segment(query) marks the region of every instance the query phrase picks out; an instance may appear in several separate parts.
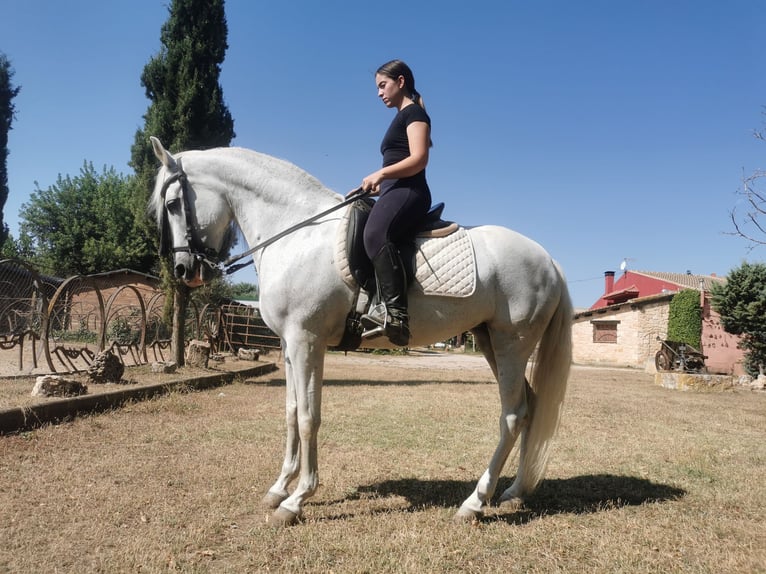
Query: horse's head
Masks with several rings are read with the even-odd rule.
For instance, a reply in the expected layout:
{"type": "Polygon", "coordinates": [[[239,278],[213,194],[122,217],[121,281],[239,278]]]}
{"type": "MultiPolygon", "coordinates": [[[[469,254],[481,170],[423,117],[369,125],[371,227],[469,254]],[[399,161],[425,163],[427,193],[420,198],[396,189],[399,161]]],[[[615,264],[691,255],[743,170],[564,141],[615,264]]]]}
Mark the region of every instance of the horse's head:
{"type": "Polygon", "coordinates": [[[156,137],[150,137],[155,155],[162,162],[150,203],[160,231],[160,256],[173,255],[174,276],[192,288],[208,282],[220,274],[219,262],[226,257],[235,237],[230,210],[227,202],[216,190],[214,175],[194,162],[202,152],[188,152],[183,154],[184,166],[181,156],[173,157],[156,137]]]}

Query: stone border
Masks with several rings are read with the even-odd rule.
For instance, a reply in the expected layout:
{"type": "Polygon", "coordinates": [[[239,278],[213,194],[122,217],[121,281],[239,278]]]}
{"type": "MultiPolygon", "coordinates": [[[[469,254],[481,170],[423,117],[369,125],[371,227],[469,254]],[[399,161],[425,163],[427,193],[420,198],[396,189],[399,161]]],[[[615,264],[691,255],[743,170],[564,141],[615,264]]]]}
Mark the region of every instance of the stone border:
{"type": "Polygon", "coordinates": [[[749,390],[749,387],[740,386],[737,382],[738,377],[730,375],[699,374],[693,373],[661,372],[655,373],[655,383],[665,388],[669,389],[687,391],[723,391],[730,390],[734,388],[740,388],[744,390],[749,390]]]}
{"type": "Polygon", "coordinates": [[[35,404],[28,407],[15,407],[0,409],[0,435],[33,429],[48,423],[61,422],[83,414],[99,412],[119,407],[130,400],[144,400],[180,388],[189,388],[195,390],[202,390],[231,383],[237,377],[244,378],[261,376],[278,369],[275,363],[265,363],[253,367],[236,371],[220,371],[213,374],[137,387],[122,388],[102,393],[65,398],[50,399],[43,403],[35,404]]]}

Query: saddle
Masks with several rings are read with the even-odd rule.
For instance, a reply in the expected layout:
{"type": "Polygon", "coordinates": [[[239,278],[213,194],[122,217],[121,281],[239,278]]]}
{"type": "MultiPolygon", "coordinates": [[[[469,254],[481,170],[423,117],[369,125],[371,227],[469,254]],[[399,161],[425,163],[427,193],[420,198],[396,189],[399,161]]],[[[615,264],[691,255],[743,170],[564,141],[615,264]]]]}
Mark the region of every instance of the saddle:
{"type": "MultiPolygon", "coordinates": [[[[410,288],[424,294],[457,297],[468,297],[474,292],[476,279],[473,247],[466,229],[456,223],[442,220],[443,202],[432,207],[420,223],[414,236],[408,241],[397,243],[410,288]]],[[[341,278],[356,293],[353,304],[346,319],[345,330],[341,342],[333,349],[343,351],[354,350],[361,346],[362,326],[360,320],[362,314],[368,311],[373,301],[376,288],[373,266],[365,251],[363,243],[363,230],[375,201],[367,198],[358,200],[348,207],[339,227],[336,245],[336,264],[341,278]]]]}
{"type": "MultiPolygon", "coordinates": [[[[363,230],[375,201],[366,197],[355,202],[350,209],[349,218],[345,241],[349,269],[351,274],[361,288],[370,294],[375,292],[375,278],[372,263],[365,251],[363,241],[363,230]]],[[[414,262],[417,248],[415,242],[417,238],[445,237],[459,230],[458,223],[442,220],[442,215],[445,203],[441,202],[433,206],[419,224],[411,241],[397,243],[409,283],[413,281],[415,275],[414,262]]]]}

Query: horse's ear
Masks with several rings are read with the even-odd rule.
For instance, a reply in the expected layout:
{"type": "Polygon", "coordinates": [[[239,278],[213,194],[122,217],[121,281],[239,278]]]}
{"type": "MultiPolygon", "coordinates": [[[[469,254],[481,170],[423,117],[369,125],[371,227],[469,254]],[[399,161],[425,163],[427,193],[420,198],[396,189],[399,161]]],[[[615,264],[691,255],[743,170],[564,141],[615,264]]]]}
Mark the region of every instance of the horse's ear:
{"type": "Polygon", "coordinates": [[[174,171],[177,169],[177,165],[174,159],[168,151],[163,146],[159,139],[154,136],[150,136],[150,140],[152,144],[153,150],[155,155],[169,171],[174,171]]]}

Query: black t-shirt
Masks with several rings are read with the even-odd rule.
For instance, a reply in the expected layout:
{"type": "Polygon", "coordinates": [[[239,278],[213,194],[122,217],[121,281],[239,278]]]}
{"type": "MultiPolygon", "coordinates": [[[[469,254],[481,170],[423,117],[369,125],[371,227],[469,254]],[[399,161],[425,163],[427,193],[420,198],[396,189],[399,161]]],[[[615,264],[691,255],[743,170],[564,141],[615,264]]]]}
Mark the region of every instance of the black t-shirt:
{"type": "MultiPolygon", "coordinates": [[[[426,122],[430,128],[431,122],[425,110],[419,104],[411,104],[399,111],[394,118],[382,140],[381,147],[381,152],[383,156],[383,167],[395,164],[410,155],[409,142],[407,134],[407,127],[414,122],[426,122]]],[[[387,189],[396,186],[405,185],[428,189],[424,170],[413,176],[396,180],[386,180],[381,187],[387,189]]]]}

